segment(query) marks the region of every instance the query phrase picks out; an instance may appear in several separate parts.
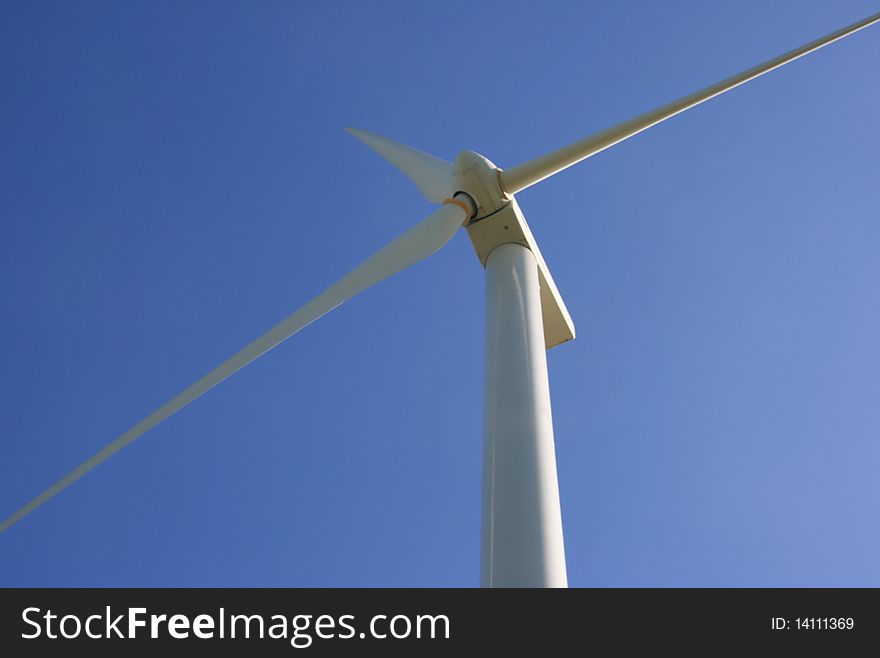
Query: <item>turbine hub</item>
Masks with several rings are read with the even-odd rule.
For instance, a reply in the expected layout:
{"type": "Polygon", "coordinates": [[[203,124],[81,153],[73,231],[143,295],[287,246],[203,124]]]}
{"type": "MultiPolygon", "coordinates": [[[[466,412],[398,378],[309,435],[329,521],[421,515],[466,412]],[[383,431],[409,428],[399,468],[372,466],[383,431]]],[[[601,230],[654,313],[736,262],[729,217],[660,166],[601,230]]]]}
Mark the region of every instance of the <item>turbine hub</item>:
{"type": "Polygon", "coordinates": [[[473,201],[476,208],[475,214],[471,217],[470,222],[477,221],[496,212],[506,206],[513,197],[503,191],[500,175],[501,170],[485,156],[472,151],[463,151],[456,157],[453,167],[453,187],[457,193],[467,194],[473,201]]]}

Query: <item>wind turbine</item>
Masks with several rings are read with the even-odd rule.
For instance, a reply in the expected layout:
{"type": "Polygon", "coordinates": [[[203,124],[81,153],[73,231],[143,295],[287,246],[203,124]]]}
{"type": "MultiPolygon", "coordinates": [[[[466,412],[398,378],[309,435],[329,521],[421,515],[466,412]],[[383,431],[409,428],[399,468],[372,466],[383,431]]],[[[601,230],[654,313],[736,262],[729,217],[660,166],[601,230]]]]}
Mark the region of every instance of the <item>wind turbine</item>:
{"type": "Polygon", "coordinates": [[[140,436],[290,336],[339,305],[383,279],[429,256],[448,242],[458,229],[464,226],[487,273],[482,581],[485,586],[536,586],[559,587],[567,585],[545,350],[575,338],[574,326],[516,200],[515,193],[683,111],[872,24],[880,22],[880,13],[865,19],[674,102],[511,169],[501,170],[480,154],[465,150],[451,163],[377,135],[355,130],[350,131],[408,176],[428,200],[442,207],[366,260],[339,281],[128,430],[1,523],[1,533],[140,436]]]}

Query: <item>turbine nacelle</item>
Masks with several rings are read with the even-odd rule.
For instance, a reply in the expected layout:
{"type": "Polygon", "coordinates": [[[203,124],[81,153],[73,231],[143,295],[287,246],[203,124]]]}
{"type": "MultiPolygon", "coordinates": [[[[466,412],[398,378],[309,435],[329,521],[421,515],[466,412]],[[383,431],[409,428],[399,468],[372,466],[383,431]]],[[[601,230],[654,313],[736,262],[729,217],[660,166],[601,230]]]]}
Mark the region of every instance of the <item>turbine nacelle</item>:
{"type": "Polygon", "coordinates": [[[391,139],[361,130],[349,128],[348,131],[378,153],[409,178],[429,201],[453,205],[462,209],[467,218],[464,224],[481,264],[485,267],[492,251],[500,245],[514,243],[526,247],[534,254],[538,267],[544,329],[545,347],[550,348],[573,339],[575,335],[574,325],[528,225],[513,195],[506,192],[502,180],[502,170],[486,157],[473,151],[461,151],[452,163],[391,139]]]}

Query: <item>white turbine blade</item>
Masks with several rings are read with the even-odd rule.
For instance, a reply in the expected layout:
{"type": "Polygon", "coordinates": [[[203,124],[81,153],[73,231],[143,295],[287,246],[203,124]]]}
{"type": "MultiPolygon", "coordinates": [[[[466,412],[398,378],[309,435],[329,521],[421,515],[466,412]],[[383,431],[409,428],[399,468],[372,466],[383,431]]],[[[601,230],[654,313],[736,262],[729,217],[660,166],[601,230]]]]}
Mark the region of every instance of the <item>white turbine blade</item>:
{"type": "Polygon", "coordinates": [[[375,151],[412,180],[422,193],[428,200],[440,204],[445,199],[453,196],[452,181],[452,164],[446,161],[396,141],[369,132],[351,128],[345,129],[375,151]]]}
{"type": "Polygon", "coordinates": [[[391,242],[330,287],[149,415],[10,516],[0,524],[1,533],[126,446],[234,373],[323,315],[378,282],[424,259],[445,245],[467,219],[465,211],[456,204],[447,204],[391,242]]]}
{"type": "Polygon", "coordinates": [[[876,14],[724,80],[652,111],[590,136],[563,148],[515,167],[502,171],[501,180],[506,193],[513,194],[526,188],[667,119],[816,50],[880,21],[880,14],[876,14]]]}

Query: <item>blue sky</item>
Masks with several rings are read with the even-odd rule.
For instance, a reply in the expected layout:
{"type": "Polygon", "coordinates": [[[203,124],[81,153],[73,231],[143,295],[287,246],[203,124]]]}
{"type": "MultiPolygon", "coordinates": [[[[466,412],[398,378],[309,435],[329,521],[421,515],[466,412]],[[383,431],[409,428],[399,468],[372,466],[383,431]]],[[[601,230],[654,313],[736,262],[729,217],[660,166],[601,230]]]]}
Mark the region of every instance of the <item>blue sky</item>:
{"type": "MultiPolygon", "coordinates": [[[[0,514],[2,518],[432,210],[408,181],[342,130],[350,125],[385,134],[448,159],[469,147],[508,167],[640,113],[878,11],[874,1],[682,2],[206,3],[4,3],[0,9],[0,219],[0,363],[0,514]]],[[[517,196],[578,328],[578,340],[548,352],[569,579],[572,586],[880,586],[880,341],[880,214],[877,209],[880,29],[873,27],[664,123],[517,196]]],[[[154,430],[0,537],[0,586],[473,586],[478,585],[482,406],[483,272],[463,231],[440,253],[334,311],[154,430]]]]}

